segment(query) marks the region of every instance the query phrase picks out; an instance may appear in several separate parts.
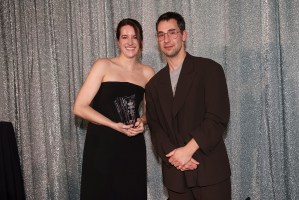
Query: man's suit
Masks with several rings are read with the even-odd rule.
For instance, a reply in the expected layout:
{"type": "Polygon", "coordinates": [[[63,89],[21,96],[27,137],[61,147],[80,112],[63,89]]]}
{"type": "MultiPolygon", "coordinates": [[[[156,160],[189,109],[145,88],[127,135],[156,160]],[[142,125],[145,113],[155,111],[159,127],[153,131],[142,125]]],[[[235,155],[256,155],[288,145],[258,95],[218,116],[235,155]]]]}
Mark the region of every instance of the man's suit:
{"type": "Polygon", "coordinates": [[[229,178],[231,173],[225,145],[223,140],[223,136],[229,120],[229,101],[227,87],[224,73],[222,67],[217,63],[212,60],[193,56],[187,53],[184,61],[176,88],[175,96],[173,96],[168,65],[157,73],[148,83],[146,87],[146,105],[147,119],[151,134],[151,137],[154,148],[163,161],[162,164],[163,180],[166,187],[172,191],[183,192],[189,187],[213,185],[229,178]],[[168,162],[167,154],[176,148],[186,145],[193,137],[200,147],[192,157],[200,163],[197,169],[183,172],[177,169],[168,162]]]}

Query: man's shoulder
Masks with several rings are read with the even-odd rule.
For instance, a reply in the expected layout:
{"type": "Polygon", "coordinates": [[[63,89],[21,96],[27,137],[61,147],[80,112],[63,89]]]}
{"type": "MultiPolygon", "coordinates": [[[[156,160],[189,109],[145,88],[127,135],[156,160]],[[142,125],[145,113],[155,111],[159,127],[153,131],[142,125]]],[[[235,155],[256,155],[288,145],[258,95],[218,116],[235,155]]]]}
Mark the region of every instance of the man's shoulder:
{"type": "Polygon", "coordinates": [[[151,87],[156,84],[160,81],[162,81],[164,76],[162,75],[167,72],[167,66],[166,66],[164,67],[157,72],[149,81],[147,84],[147,87],[151,87]]]}
{"type": "Polygon", "coordinates": [[[213,60],[209,58],[204,57],[194,56],[190,54],[188,54],[188,59],[189,59],[194,62],[203,64],[216,65],[220,66],[220,64],[214,60],[213,60]]]}
{"type": "Polygon", "coordinates": [[[202,70],[209,70],[218,69],[222,69],[222,66],[217,62],[216,61],[209,58],[202,57],[196,56],[194,56],[190,54],[188,54],[187,58],[191,64],[192,63],[195,67],[195,69],[202,70]]]}

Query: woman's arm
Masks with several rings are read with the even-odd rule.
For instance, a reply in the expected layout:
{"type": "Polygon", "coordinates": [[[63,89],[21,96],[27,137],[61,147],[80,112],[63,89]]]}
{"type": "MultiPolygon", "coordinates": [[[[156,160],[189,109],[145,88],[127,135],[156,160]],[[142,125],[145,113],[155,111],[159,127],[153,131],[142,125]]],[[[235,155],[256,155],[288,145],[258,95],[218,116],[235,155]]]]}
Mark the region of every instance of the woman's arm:
{"type": "MultiPolygon", "coordinates": [[[[134,125],[135,129],[131,131],[133,131],[137,134],[143,132],[144,132],[144,127],[147,123],[146,112],[146,104],[145,95],[144,95],[142,104],[143,106],[143,114],[137,119],[135,124],[134,125]]],[[[145,65],[144,70],[144,74],[146,81],[146,83],[153,77],[155,73],[152,67],[148,66],[145,65]]]]}
{"type": "Polygon", "coordinates": [[[124,133],[128,134],[127,130],[131,126],[120,123],[114,122],[100,113],[93,109],[90,105],[92,101],[99,89],[106,72],[107,60],[105,59],[98,59],[92,67],[76,98],[74,105],[73,112],[74,114],[91,122],[96,124],[100,124],[111,128],[124,133]]]}

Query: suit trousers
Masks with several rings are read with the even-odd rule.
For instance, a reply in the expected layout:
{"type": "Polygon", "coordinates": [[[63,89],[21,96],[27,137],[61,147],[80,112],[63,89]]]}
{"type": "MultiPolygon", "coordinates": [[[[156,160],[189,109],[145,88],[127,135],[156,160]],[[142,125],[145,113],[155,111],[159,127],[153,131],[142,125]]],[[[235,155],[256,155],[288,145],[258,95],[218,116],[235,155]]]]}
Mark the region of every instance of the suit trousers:
{"type": "Polygon", "coordinates": [[[228,179],[223,181],[219,183],[212,185],[200,187],[196,187],[188,189],[185,193],[179,193],[169,190],[168,191],[169,199],[167,200],[231,200],[231,183],[230,178],[228,179]]]}

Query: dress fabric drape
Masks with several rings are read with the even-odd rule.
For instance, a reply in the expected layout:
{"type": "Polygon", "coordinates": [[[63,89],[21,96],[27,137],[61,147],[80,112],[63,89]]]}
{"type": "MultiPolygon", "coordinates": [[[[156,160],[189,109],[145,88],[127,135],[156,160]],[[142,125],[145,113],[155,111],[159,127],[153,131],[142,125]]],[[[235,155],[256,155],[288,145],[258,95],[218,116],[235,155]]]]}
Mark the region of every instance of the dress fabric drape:
{"type": "Polygon", "coordinates": [[[0,200],[21,200],[25,199],[25,195],[24,191],[22,175],[20,165],[20,163],[15,134],[12,123],[8,122],[0,122],[0,200]]]}

